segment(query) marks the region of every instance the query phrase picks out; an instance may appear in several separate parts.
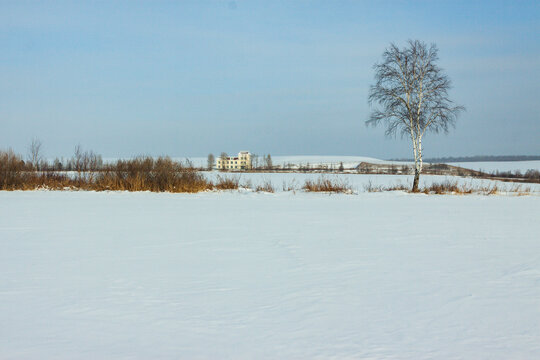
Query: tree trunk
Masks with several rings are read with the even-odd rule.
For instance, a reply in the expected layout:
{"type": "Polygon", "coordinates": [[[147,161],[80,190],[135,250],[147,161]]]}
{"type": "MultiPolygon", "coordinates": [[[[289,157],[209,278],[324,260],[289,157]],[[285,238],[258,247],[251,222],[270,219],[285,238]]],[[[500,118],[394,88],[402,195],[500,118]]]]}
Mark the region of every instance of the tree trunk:
{"type": "Polygon", "coordinates": [[[411,131],[411,136],[413,143],[413,150],[415,161],[415,174],[413,182],[412,192],[419,192],[419,178],[422,171],[423,164],[422,157],[422,150],[421,135],[416,139],[411,131]]]}
{"type": "Polygon", "coordinates": [[[418,192],[419,178],[421,171],[422,164],[421,163],[421,155],[419,145],[419,143],[417,143],[417,139],[412,129],[411,132],[411,138],[413,147],[414,161],[415,175],[413,183],[412,192],[418,192]]]}
{"type": "Polygon", "coordinates": [[[415,174],[413,183],[412,192],[418,192],[418,188],[419,182],[420,172],[418,168],[418,167],[415,166],[415,174]]]}

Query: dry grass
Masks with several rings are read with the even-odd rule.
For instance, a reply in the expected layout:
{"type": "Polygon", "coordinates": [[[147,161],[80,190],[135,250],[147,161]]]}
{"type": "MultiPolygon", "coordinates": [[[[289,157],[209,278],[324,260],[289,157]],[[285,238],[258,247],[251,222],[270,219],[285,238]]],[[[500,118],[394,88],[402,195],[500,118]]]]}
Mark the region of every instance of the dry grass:
{"type": "Polygon", "coordinates": [[[420,192],[427,194],[433,194],[442,195],[446,194],[461,195],[474,194],[493,195],[499,193],[499,188],[497,184],[489,185],[480,185],[474,186],[471,184],[458,184],[457,181],[445,181],[441,183],[434,183],[421,189],[420,188],[420,192]]]}
{"type": "Polygon", "coordinates": [[[516,184],[518,185],[515,185],[508,191],[518,196],[521,196],[530,195],[533,191],[530,186],[525,186],[521,184],[516,184]]]}
{"type": "Polygon", "coordinates": [[[367,184],[364,185],[364,190],[367,192],[374,192],[395,191],[410,191],[410,187],[402,184],[391,185],[389,186],[379,185],[375,185],[370,181],[369,180],[367,184]]]}
{"type": "Polygon", "coordinates": [[[255,189],[256,192],[261,192],[274,193],[275,191],[275,190],[270,180],[266,179],[268,180],[264,180],[262,184],[258,185],[255,189]]]}
{"type": "Polygon", "coordinates": [[[524,187],[520,184],[515,185],[510,188],[501,187],[498,183],[484,185],[482,184],[477,185],[467,184],[458,184],[457,182],[447,181],[441,183],[435,183],[425,187],[420,191],[426,194],[433,194],[442,195],[446,194],[461,195],[477,194],[475,195],[487,195],[506,194],[522,196],[529,195],[533,192],[530,186],[524,187]]]}
{"type": "Polygon", "coordinates": [[[168,157],[162,157],[155,159],[148,157],[139,157],[132,160],[120,160],[114,165],[107,167],[105,171],[99,172],[94,178],[85,178],[97,190],[151,191],[154,192],[193,193],[212,189],[213,185],[203,176],[191,167],[187,167],[178,162],[173,161],[168,157]]]}
{"type": "Polygon", "coordinates": [[[419,192],[422,192],[426,194],[469,194],[473,192],[473,188],[466,185],[460,185],[456,182],[445,181],[441,183],[434,183],[429,186],[425,186],[424,188],[419,189],[419,192]]]}
{"type": "Polygon", "coordinates": [[[120,160],[115,164],[104,166],[101,171],[77,171],[76,176],[70,177],[65,173],[50,171],[40,172],[29,169],[20,156],[16,155],[10,151],[0,153],[0,190],[29,190],[42,189],[61,190],[65,189],[102,191],[109,190],[133,191],[172,192],[198,192],[212,189],[214,185],[193,168],[185,166],[166,157],[155,159],[148,157],[141,157],[131,160],[120,160]]]}
{"type": "Polygon", "coordinates": [[[297,189],[298,191],[298,186],[295,179],[292,180],[292,181],[288,183],[285,181],[283,181],[282,188],[283,192],[288,191],[296,192],[297,189]]]}
{"type": "MultiPolygon", "coordinates": [[[[433,183],[428,186],[421,187],[417,193],[436,195],[470,195],[468,194],[484,195],[507,194],[521,196],[530,195],[533,191],[530,186],[524,187],[521,183],[510,188],[501,188],[499,183],[485,185],[481,184],[476,185],[470,184],[460,184],[456,181],[445,181],[440,183],[433,183]]],[[[386,186],[381,185],[375,186],[370,182],[364,186],[364,191],[369,192],[399,191],[412,192],[411,187],[401,184],[386,186]]]]}
{"type": "Polygon", "coordinates": [[[308,192],[317,192],[340,193],[352,193],[352,189],[350,185],[346,181],[339,179],[330,179],[322,176],[315,180],[307,179],[304,184],[302,189],[308,192]]]}
{"type": "Polygon", "coordinates": [[[240,187],[240,178],[238,177],[226,177],[218,176],[216,182],[213,184],[213,188],[217,190],[238,190],[240,187]]]}
{"type": "Polygon", "coordinates": [[[16,154],[11,150],[6,151],[0,151],[0,190],[31,190],[43,188],[56,189],[72,188],[77,184],[66,175],[50,171],[41,172],[35,171],[32,165],[23,161],[21,156],[16,154]]]}

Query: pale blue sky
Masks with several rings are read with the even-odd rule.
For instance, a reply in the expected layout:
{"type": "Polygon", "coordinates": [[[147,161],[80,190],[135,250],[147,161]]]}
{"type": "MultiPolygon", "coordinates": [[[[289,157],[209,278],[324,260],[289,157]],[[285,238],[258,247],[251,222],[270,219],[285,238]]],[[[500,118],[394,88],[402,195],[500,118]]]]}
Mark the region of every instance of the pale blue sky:
{"type": "Polygon", "coordinates": [[[452,99],[468,108],[449,135],[428,135],[425,141],[425,157],[488,154],[540,154],[540,119],[538,115],[540,88],[540,1],[263,1],[150,1],[146,2],[128,1],[0,1],[0,147],[23,152],[33,136],[41,139],[47,156],[70,156],[76,143],[109,157],[140,155],[204,156],[210,152],[249,150],[256,153],[289,154],[365,155],[382,158],[411,157],[408,140],[384,138],[384,128],[374,129],[363,125],[369,113],[367,94],[374,77],[372,67],[391,41],[401,46],[410,38],[438,44],[441,65],[453,81],[452,99]]]}

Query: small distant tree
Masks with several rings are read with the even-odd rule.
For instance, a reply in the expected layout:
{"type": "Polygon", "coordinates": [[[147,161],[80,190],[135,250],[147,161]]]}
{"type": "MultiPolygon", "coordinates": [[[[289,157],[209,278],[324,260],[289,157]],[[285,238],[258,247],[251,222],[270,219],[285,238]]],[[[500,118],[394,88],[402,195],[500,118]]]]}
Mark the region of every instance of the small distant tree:
{"type": "Polygon", "coordinates": [[[53,170],[58,171],[62,171],[63,169],[63,165],[62,161],[58,158],[55,158],[55,159],[53,163],[53,170]]]}
{"type": "Polygon", "coordinates": [[[461,106],[455,106],[448,96],[448,92],[451,87],[451,81],[436,64],[438,57],[438,50],[435,44],[428,46],[423,42],[416,40],[409,40],[408,45],[401,49],[392,43],[383,53],[382,62],[375,64],[375,85],[370,86],[369,101],[370,105],[378,104],[380,108],[374,110],[366,124],[377,125],[382,121],[386,122],[386,135],[391,136],[399,132],[404,136],[410,136],[412,143],[415,166],[415,173],[412,190],[414,192],[418,191],[419,178],[422,171],[422,138],[426,132],[448,132],[450,126],[454,124],[460,112],[465,108],[461,106]]]}
{"type": "Polygon", "coordinates": [[[92,150],[88,151],[83,151],[82,147],[79,143],[74,150],[74,154],[71,160],[67,170],[71,168],[77,172],[77,176],[79,180],[85,178],[92,182],[95,176],[95,172],[101,170],[103,167],[103,161],[101,155],[94,153],[92,150]]]}
{"type": "Polygon", "coordinates": [[[40,164],[41,164],[43,160],[42,147],[42,142],[37,138],[33,138],[28,148],[28,160],[31,164],[33,169],[35,170],[39,170],[40,164]]]}
{"type": "Polygon", "coordinates": [[[72,160],[72,162],[73,166],[78,173],[80,178],[80,174],[83,170],[83,166],[84,154],[82,148],[80,144],[76,145],[76,146],[74,150],[74,154],[72,160]]]}
{"type": "Polygon", "coordinates": [[[270,154],[268,154],[265,158],[265,165],[266,169],[271,170],[273,167],[272,159],[270,154]]]}
{"type": "Polygon", "coordinates": [[[225,170],[225,169],[224,165],[227,158],[228,158],[228,154],[224,152],[223,151],[220,155],[221,164],[222,164],[221,170],[225,170]]]}
{"type": "Polygon", "coordinates": [[[258,169],[260,165],[259,166],[260,159],[259,155],[255,154],[251,154],[251,160],[252,168],[254,169],[258,169]]]}
{"type": "Polygon", "coordinates": [[[344,170],[343,162],[340,162],[339,168],[339,172],[343,172],[344,170]]]}
{"type": "Polygon", "coordinates": [[[209,171],[213,169],[215,162],[215,158],[213,154],[211,152],[208,156],[207,161],[207,168],[209,171]]]}

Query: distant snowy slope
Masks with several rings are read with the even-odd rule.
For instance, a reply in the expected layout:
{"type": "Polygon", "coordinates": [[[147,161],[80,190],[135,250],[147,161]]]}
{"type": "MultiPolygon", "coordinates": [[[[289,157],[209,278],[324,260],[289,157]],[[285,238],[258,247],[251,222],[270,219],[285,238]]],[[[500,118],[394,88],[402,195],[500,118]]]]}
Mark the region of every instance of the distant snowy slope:
{"type": "MultiPolygon", "coordinates": [[[[362,156],[339,156],[317,155],[288,155],[284,156],[272,156],[273,165],[281,166],[289,164],[300,166],[308,164],[312,166],[325,165],[331,167],[338,167],[342,161],[344,168],[354,168],[362,162],[378,164],[395,164],[400,165],[409,164],[413,164],[412,162],[392,161],[383,160],[375,158],[362,156]]],[[[481,170],[489,172],[496,171],[512,171],[519,170],[523,172],[529,169],[533,169],[540,170],[540,159],[533,161],[518,161],[496,162],[467,162],[447,163],[449,164],[475,170],[481,170]]],[[[184,162],[188,160],[196,167],[207,167],[207,157],[173,157],[174,160],[184,162]]],[[[105,158],[104,161],[109,162],[115,162],[116,158],[105,158]]]]}
{"type": "MultiPolygon", "coordinates": [[[[286,155],[284,156],[272,156],[272,161],[275,166],[294,165],[299,166],[308,164],[312,166],[326,165],[330,167],[333,166],[338,167],[342,161],[344,168],[354,168],[362,162],[366,162],[380,164],[390,164],[388,163],[405,164],[402,162],[392,162],[369,157],[359,156],[339,156],[317,155],[286,155]]],[[[199,157],[193,157],[188,159],[196,166],[206,166],[207,162],[207,158],[199,157]]],[[[186,158],[178,157],[175,160],[186,160],[186,158]]],[[[260,157],[260,161],[262,164],[262,154],[260,157]]]]}
{"type": "Polygon", "coordinates": [[[517,170],[524,172],[530,169],[536,170],[540,170],[540,160],[534,160],[532,161],[506,161],[484,162],[463,162],[449,163],[447,164],[465,168],[487,172],[502,171],[510,171],[514,172],[517,170]]]}
{"type": "MultiPolygon", "coordinates": [[[[342,161],[344,168],[354,168],[362,162],[366,162],[380,164],[388,164],[392,163],[401,164],[406,164],[402,162],[392,162],[369,157],[357,156],[339,156],[317,155],[287,155],[283,156],[272,156],[272,161],[274,166],[282,166],[287,165],[300,166],[304,166],[308,164],[312,166],[316,166],[325,165],[329,167],[338,167],[342,161]]],[[[184,161],[187,159],[193,163],[193,165],[198,167],[207,165],[207,157],[193,157],[189,158],[183,157],[176,157],[173,159],[180,161],[184,161]]],[[[262,163],[262,154],[259,161],[262,163]]]]}
{"type": "Polygon", "coordinates": [[[377,164],[384,163],[390,163],[390,162],[370,157],[354,156],[337,156],[315,155],[292,155],[290,156],[276,156],[272,158],[274,165],[285,165],[289,164],[298,165],[306,165],[306,164],[318,166],[322,165],[333,166],[339,166],[342,161],[344,168],[350,168],[355,167],[362,162],[377,163],[377,164]]]}

